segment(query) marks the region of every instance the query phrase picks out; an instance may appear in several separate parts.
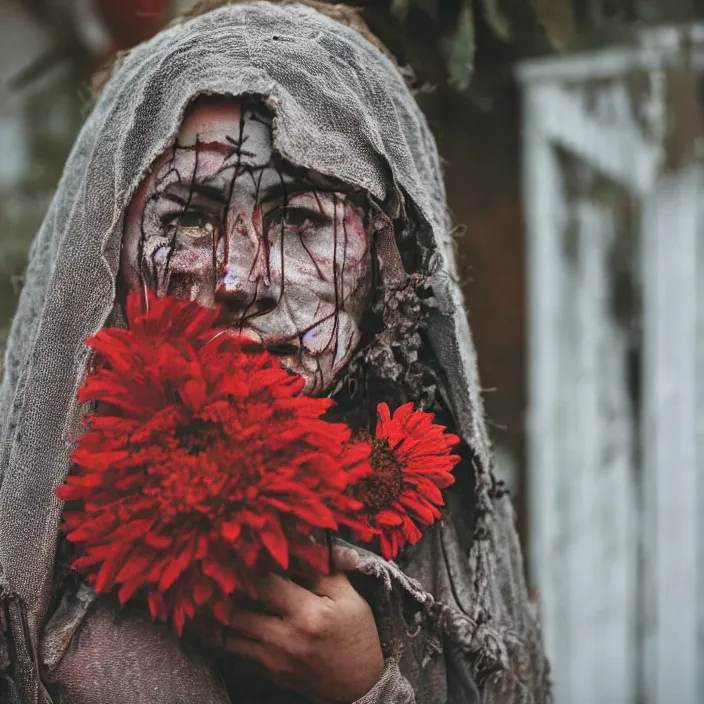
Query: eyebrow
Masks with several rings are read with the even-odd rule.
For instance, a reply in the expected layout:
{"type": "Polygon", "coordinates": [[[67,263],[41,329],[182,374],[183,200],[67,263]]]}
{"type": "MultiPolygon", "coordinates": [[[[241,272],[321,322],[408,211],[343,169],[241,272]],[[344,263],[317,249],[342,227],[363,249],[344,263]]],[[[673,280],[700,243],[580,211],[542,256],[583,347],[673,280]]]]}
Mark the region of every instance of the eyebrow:
{"type": "Polygon", "coordinates": [[[199,150],[230,154],[238,153],[242,156],[252,156],[252,153],[244,149],[243,146],[244,142],[240,143],[233,139],[228,138],[227,142],[214,141],[204,142],[197,142],[197,146],[193,144],[191,148],[198,148],[199,150]]]}
{"type": "Polygon", "coordinates": [[[220,141],[198,142],[193,146],[195,149],[196,145],[199,149],[207,151],[226,152],[231,152],[236,151],[238,147],[237,143],[233,140],[232,142],[218,142],[220,141]]]}
{"type": "Polygon", "coordinates": [[[290,197],[306,191],[311,190],[311,185],[302,181],[294,181],[290,183],[279,182],[262,190],[260,194],[260,202],[267,203],[277,200],[283,197],[290,197]]]}
{"type": "Polygon", "coordinates": [[[164,190],[162,195],[167,198],[174,201],[183,206],[187,206],[190,198],[194,194],[199,195],[216,202],[221,205],[227,205],[228,201],[228,192],[219,187],[201,183],[194,182],[192,183],[177,183],[171,184],[164,190]],[[184,191],[187,193],[185,197],[178,192],[184,191]]]}
{"type": "MultiPolygon", "coordinates": [[[[221,205],[226,206],[229,200],[229,183],[218,186],[195,182],[185,183],[171,183],[163,192],[163,196],[184,206],[188,205],[189,198],[194,194],[202,196],[221,205]]],[[[290,198],[303,193],[317,191],[313,185],[304,181],[299,180],[288,183],[279,182],[260,191],[259,198],[259,203],[268,203],[286,196],[290,198]]]]}

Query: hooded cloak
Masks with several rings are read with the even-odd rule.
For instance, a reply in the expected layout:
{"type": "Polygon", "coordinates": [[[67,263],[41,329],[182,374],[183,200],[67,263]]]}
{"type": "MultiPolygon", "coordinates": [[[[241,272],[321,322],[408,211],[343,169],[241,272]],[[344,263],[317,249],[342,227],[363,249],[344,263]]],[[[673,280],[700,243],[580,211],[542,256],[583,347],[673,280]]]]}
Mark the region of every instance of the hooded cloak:
{"type": "MultiPolygon", "coordinates": [[[[8,341],[0,397],[0,602],[0,693],[13,691],[21,702],[48,701],[40,670],[59,667],[83,616],[93,608],[95,628],[89,633],[115,652],[133,637],[153,672],[158,626],[135,620],[112,621],[85,588],[54,614],[48,612],[62,503],[53,494],[69,472],[71,443],[80,430],[81,414],[75,394],[85,376],[88,353],[83,341],[104,326],[114,308],[125,209],[151,164],[174,140],[188,105],[199,95],[256,96],[271,110],[274,148],[285,161],[366,191],[394,223],[397,246],[426,278],[435,302],[425,331],[437,363],[445,403],[468,450],[469,493],[449,496],[450,516],[434,527],[400,567],[364,551],[360,570],[377,579],[379,597],[375,610],[387,664],[382,681],[362,702],[547,702],[547,672],[538,627],[528,601],[511,504],[492,478],[490,451],[478,383],[474,350],[457,279],[452,236],[438,154],[426,122],[393,62],[357,31],[306,6],[256,3],[222,7],[164,31],[131,52],[104,89],[75,144],[49,210],[32,248],[25,284],[8,341]],[[3,673],[3,637],[12,641],[13,664],[3,673]]],[[[124,702],[192,701],[181,687],[178,699],[140,691],[139,674],[125,668],[125,680],[137,678],[124,694],[124,702]]],[[[163,680],[175,677],[185,656],[178,648],[163,646],[163,680]]],[[[221,701],[200,682],[195,701],[221,701]]]]}

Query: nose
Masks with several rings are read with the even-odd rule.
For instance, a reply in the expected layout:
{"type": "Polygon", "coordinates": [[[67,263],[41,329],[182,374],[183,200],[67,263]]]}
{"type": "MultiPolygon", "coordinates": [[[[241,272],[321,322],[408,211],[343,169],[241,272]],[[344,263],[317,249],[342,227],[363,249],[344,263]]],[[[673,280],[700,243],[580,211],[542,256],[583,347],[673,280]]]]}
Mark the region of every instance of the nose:
{"type": "Polygon", "coordinates": [[[244,210],[240,210],[230,219],[224,239],[224,249],[218,271],[216,290],[216,299],[238,310],[244,310],[253,314],[266,312],[276,306],[276,298],[271,284],[269,268],[269,259],[266,242],[263,236],[261,211],[257,208],[249,214],[244,210]]]}

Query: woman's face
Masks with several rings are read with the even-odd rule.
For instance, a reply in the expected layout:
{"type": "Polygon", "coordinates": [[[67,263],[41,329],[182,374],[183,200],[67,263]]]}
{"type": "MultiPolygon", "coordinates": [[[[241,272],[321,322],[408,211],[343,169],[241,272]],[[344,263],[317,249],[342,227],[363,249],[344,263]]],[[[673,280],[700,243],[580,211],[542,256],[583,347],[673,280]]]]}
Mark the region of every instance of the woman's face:
{"type": "Polygon", "coordinates": [[[158,294],[196,300],[207,307],[222,303],[228,326],[262,343],[281,357],[284,366],[304,376],[309,395],[328,390],[337,371],[348,361],[360,339],[359,323],[370,291],[370,249],[363,211],[343,193],[317,189],[308,181],[281,168],[273,158],[271,122],[259,109],[224,100],[198,103],[183,120],[175,145],[160,156],[132,199],[127,211],[121,269],[129,289],[150,288],[158,294]]]}

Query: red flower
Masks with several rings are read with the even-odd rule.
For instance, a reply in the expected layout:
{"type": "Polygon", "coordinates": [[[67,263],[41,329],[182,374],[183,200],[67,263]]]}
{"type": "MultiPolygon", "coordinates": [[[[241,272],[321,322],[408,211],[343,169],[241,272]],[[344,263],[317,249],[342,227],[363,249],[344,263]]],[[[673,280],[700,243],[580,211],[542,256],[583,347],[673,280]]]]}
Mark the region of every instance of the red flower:
{"type": "Polygon", "coordinates": [[[101,360],[79,392],[79,402],[98,401],[98,407],[72,456],[76,469],[56,492],[60,499],[81,502],[63,513],[68,540],[80,544],[81,552],[73,567],[89,571],[89,579],[100,594],[117,586],[121,604],[138,592],[146,595],[153,618],[172,619],[178,633],[198,609],[227,624],[234,593],[256,594],[251,579],[254,570],[328,570],[328,549],[312,540],[317,530],[337,529],[339,521],[370,535],[371,531],[354,519],[362,504],[344,494],[351,477],[365,472],[369,450],[348,442],[351,433],[345,424],[324,422],[320,417],[334,402],[302,395],[304,380],[283,370],[274,356],[262,351],[243,351],[241,342],[228,331],[214,327],[218,312],[192,303],[148,295],[145,313],[140,295],[131,294],[126,305],[129,329],[104,329],[87,341],[101,360]]]}
{"type": "Polygon", "coordinates": [[[393,559],[406,543],[413,545],[423,536],[417,524],[430,526],[442,515],[437,506],[445,505],[441,490],[455,482],[451,472],[460,458],[449,453],[460,440],[456,435],[445,433],[445,427],[434,423],[434,415],[420,410],[413,410],[413,403],[408,403],[399,407],[392,416],[386,403],[377,406],[377,423],[375,437],[371,442],[371,473],[357,482],[355,494],[363,503],[369,524],[379,535],[382,555],[387,559],[393,559]]]}

